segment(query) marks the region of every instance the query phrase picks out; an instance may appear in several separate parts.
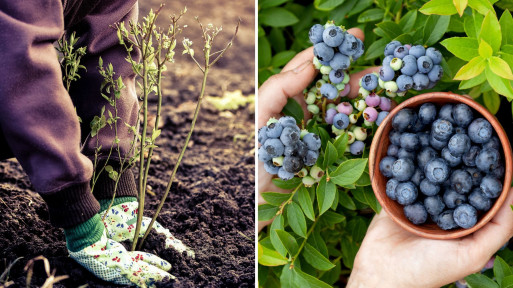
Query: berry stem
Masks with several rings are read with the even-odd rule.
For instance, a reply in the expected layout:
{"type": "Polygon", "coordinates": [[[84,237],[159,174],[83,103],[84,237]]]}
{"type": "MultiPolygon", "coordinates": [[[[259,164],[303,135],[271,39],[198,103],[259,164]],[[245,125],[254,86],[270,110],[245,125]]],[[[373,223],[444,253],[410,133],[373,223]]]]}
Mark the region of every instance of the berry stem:
{"type": "Polygon", "coordinates": [[[297,252],[291,259],[291,267],[301,252],[305,245],[309,237],[313,231],[320,217],[320,215],[316,217],[315,220],[310,228],[307,233],[305,238],[302,243],[297,252]]]}
{"type": "Polygon", "coordinates": [[[304,185],[302,183],[299,185],[292,191],[288,200],[283,202],[281,206],[280,204],[280,208],[276,213],[276,215],[280,215],[282,214],[285,207],[285,206],[291,202],[293,197],[298,190],[304,185]]]}

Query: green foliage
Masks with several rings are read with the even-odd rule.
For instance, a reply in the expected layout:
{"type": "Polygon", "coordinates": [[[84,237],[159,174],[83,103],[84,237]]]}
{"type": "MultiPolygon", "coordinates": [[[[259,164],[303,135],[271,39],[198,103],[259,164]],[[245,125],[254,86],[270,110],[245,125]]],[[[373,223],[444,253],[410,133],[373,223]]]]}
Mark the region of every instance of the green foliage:
{"type": "MultiPolygon", "coordinates": [[[[510,263],[509,263],[499,256],[496,256],[494,261],[493,272],[492,277],[487,276],[487,273],[479,274],[473,274],[466,277],[465,279],[470,287],[475,288],[509,288],[513,287],[513,268],[510,263]]],[[[498,252],[508,253],[508,254],[512,252],[506,248],[506,252],[502,251],[498,252]]]]}
{"type": "MultiPolygon", "coordinates": [[[[273,75],[279,73],[290,59],[303,50],[312,46],[308,39],[308,32],[312,25],[330,20],[347,28],[358,27],[365,32],[365,54],[352,65],[354,72],[378,65],[382,62],[384,47],[392,40],[418,45],[433,46],[442,52],[444,59],[441,64],[444,69],[444,76],[438,85],[430,91],[450,91],[460,94],[467,94],[483,104],[494,114],[500,109],[501,95],[511,101],[513,97],[513,18],[509,10],[513,8],[513,0],[420,0],[416,1],[368,0],[319,0],[309,1],[273,0],[258,0],[259,21],[258,30],[258,81],[260,85],[273,75]]],[[[347,278],[353,266],[353,262],[372,218],[381,208],[373,193],[367,166],[368,146],[360,158],[347,154],[348,136],[344,134],[333,140],[326,126],[312,122],[305,127],[303,110],[295,100],[289,99],[283,113],[294,117],[300,126],[320,136],[322,145],[317,165],[324,173],[312,187],[306,187],[298,176],[288,181],[274,179],[273,183],[280,188],[293,191],[289,194],[267,192],[262,195],[269,203],[259,206],[259,215],[267,220],[274,219],[270,225],[259,234],[259,287],[329,287],[343,283],[341,279],[347,278]]],[[[513,264],[513,253],[507,249],[498,253],[506,262],[497,257],[494,281],[486,275],[477,274],[468,277],[467,281],[475,287],[506,287],[513,282],[512,270],[508,265],[513,264]]]]}
{"type": "MultiPolygon", "coordinates": [[[[307,4],[300,4],[290,0],[260,0],[258,8],[259,17],[258,36],[258,80],[260,85],[273,74],[279,73],[286,63],[299,52],[311,46],[308,39],[309,28],[316,23],[324,23],[328,20],[334,20],[337,25],[361,28],[365,33],[366,54],[355,63],[355,69],[359,70],[377,65],[376,58],[383,57],[383,49],[389,41],[398,40],[404,43],[432,45],[441,50],[445,58],[442,64],[445,74],[441,82],[434,90],[455,92],[461,94],[470,94],[472,88],[475,99],[486,106],[493,113],[497,112],[501,101],[496,95],[504,96],[509,101],[513,100],[513,19],[510,11],[513,7],[513,2],[509,0],[434,0],[404,1],[381,0],[371,1],[341,0],[315,0],[307,4]],[[496,93],[486,93],[492,91],[496,93]]],[[[298,119],[298,115],[288,114],[298,119]]]]}

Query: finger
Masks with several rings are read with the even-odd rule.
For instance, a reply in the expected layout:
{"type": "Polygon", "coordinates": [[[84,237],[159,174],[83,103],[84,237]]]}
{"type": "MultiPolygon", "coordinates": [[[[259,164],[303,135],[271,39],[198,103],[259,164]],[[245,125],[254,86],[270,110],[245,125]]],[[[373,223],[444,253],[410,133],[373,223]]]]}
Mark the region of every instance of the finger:
{"type": "Polygon", "coordinates": [[[149,264],[144,262],[138,262],[133,265],[132,269],[131,274],[127,275],[130,281],[138,285],[142,285],[145,288],[147,284],[150,287],[154,287],[154,284],[158,282],[168,282],[176,277],[167,272],[149,264]]]}
{"type": "Polygon", "coordinates": [[[474,233],[473,237],[465,240],[469,241],[473,238],[472,244],[476,250],[473,251],[482,251],[483,255],[481,255],[483,262],[487,260],[507,242],[513,235],[513,221],[511,207],[513,203],[513,189],[511,189],[508,196],[505,201],[505,202],[495,216],[489,223],[474,233]]]}
{"type": "Polygon", "coordinates": [[[355,98],[358,94],[359,86],[359,82],[361,78],[367,74],[375,72],[379,72],[380,67],[372,67],[350,75],[350,79],[349,84],[351,88],[348,97],[351,99],[355,98]]]}
{"type": "Polygon", "coordinates": [[[346,31],[362,41],[366,40],[365,39],[364,32],[359,28],[351,28],[346,31]]]}
{"type": "Polygon", "coordinates": [[[314,79],[317,73],[312,63],[312,58],[304,61],[293,69],[272,76],[260,87],[259,92],[258,127],[264,126],[269,118],[278,116],[287,102],[288,98],[296,97],[296,101],[304,104],[304,101],[302,92],[314,79]]]}
{"type": "Polygon", "coordinates": [[[135,259],[136,262],[141,261],[157,267],[162,270],[167,271],[168,271],[172,268],[171,264],[167,261],[153,254],[145,252],[137,251],[133,251],[135,252],[130,252],[131,256],[135,259]]]}

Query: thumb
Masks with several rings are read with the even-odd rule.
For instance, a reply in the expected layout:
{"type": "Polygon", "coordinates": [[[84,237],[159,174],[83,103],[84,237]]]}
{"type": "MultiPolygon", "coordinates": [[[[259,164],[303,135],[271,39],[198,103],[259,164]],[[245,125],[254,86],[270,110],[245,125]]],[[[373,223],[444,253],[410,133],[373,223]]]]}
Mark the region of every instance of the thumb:
{"type": "Polygon", "coordinates": [[[259,88],[258,127],[263,127],[269,118],[278,116],[287,102],[288,98],[293,98],[300,103],[306,108],[302,92],[313,80],[317,73],[313,65],[313,49],[307,49],[296,56],[292,61],[300,63],[294,68],[272,76],[259,88]]]}

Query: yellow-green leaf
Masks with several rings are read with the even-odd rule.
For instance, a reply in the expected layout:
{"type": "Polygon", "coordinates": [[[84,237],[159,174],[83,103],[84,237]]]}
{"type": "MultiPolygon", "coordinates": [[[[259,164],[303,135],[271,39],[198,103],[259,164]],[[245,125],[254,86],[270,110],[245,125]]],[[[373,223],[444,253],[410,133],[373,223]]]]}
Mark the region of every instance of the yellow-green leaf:
{"type": "Polygon", "coordinates": [[[281,255],[276,251],[270,249],[258,243],[258,263],[265,266],[279,266],[287,264],[287,258],[286,258],[281,255]]]}
{"type": "Polygon", "coordinates": [[[460,69],[456,74],[454,78],[454,80],[467,80],[477,76],[482,73],[485,68],[486,64],[485,66],[486,59],[480,56],[478,56],[474,58],[460,69]]]}
{"type": "Polygon", "coordinates": [[[491,11],[494,13],[495,13],[494,9],[492,5],[489,0],[468,0],[468,6],[469,6],[475,10],[476,10],[481,14],[485,15],[489,12],[491,11]]]}
{"type": "Polygon", "coordinates": [[[507,62],[499,57],[494,56],[489,59],[489,64],[490,68],[493,72],[501,77],[506,79],[513,80],[513,74],[507,62]]]}
{"type": "Polygon", "coordinates": [[[428,15],[432,14],[443,15],[452,15],[457,13],[457,11],[453,4],[454,3],[450,0],[431,0],[423,5],[419,10],[422,13],[428,15]]]}
{"type": "Polygon", "coordinates": [[[460,16],[460,18],[463,14],[466,7],[468,3],[468,0],[453,0],[454,5],[457,11],[460,16]]]}
{"type": "Polygon", "coordinates": [[[488,82],[493,89],[498,93],[502,95],[507,97],[510,101],[513,99],[513,88],[510,81],[506,79],[502,78],[497,75],[488,67],[486,67],[485,71],[488,82]]]}
{"type": "Polygon", "coordinates": [[[483,57],[484,58],[488,58],[492,56],[493,52],[492,48],[485,40],[481,40],[481,41],[479,45],[479,55],[483,57]]]}
{"type": "Polygon", "coordinates": [[[463,60],[468,61],[475,57],[479,55],[478,50],[479,45],[476,38],[464,37],[454,37],[443,40],[441,43],[446,49],[457,57],[463,60]]]}
{"type": "Polygon", "coordinates": [[[480,41],[482,39],[486,41],[492,48],[494,52],[499,51],[502,41],[502,37],[500,25],[496,15],[492,12],[488,12],[485,17],[482,24],[481,29],[479,36],[480,41]]]}

